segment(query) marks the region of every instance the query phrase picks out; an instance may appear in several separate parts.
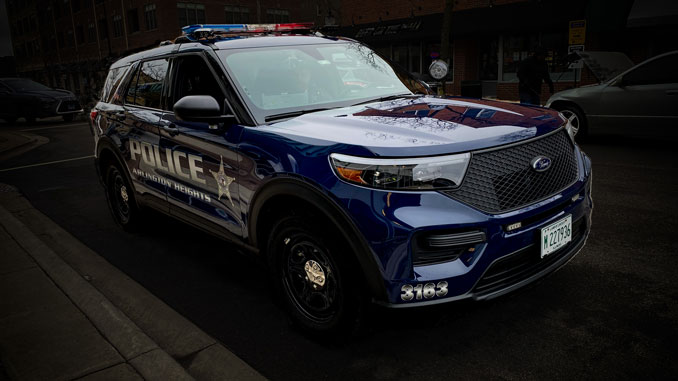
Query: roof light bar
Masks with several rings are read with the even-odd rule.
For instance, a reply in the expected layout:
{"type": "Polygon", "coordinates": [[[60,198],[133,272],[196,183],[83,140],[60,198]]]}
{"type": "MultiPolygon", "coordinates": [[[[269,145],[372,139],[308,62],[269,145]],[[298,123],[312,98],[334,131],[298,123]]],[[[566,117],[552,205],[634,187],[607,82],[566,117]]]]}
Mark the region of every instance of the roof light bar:
{"type": "Polygon", "coordinates": [[[303,31],[309,31],[314,27],[314,23],[285,23],[281,24],[196,24],[182,27],[183,34],[192,40],[197,40],[209,37],[215,34],[224,33],[255,33],[278,32],[303,31]]]}

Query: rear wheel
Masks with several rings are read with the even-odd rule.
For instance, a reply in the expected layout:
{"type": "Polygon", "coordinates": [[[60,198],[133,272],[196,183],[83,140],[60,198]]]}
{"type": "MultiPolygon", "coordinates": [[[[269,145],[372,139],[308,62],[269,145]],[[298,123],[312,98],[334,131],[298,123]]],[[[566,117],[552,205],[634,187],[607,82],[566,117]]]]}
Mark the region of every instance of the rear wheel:
{"type": "Polygon", "coordinates": [[[117,165],[113,164],[109,164],[105,170],[105,188],[109,207],[116,223],[126,230],[131,231],[135,230],[141,217],[140,212],[136,204],[134,197],[134,191],[127,179],[117,165]]]}
{"type": "Polygon", "coordinates": [[[281,219],[273,228],[267,251],[274,285],[294,323],[308,334],[325,338],[337,338],[342,335],[352,333],[359,327],[364,309],[364,299],[359,294],[360,278],[354,275],[355,268],[351,264],[350,252],[346,250],[346,244],[335,234],[327,234],[337,229],[323,229],[324,223],[313,218],[296,216],[281,219]]]}

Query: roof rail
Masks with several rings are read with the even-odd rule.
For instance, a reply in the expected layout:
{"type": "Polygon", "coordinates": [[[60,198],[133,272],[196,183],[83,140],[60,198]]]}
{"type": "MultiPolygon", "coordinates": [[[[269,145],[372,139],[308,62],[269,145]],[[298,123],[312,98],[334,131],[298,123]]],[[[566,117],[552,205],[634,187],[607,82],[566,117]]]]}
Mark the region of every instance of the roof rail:
{"type": "Polygon", "coordinates": [[[207,39],[220,38],[253,33],[310,33],[314,27],[314,23],[284,23],[282,24],[197,24],[185,26],[182,29],[183,35],[191,41],[197,41],[207,39]]]}

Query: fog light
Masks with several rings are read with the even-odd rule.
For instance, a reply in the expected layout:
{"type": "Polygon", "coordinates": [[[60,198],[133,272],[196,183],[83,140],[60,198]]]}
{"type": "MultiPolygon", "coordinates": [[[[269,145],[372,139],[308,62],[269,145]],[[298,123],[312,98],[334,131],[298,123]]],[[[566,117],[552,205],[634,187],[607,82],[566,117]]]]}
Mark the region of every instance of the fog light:
{"type": "Polygon", "coordinates": [[[522,222],[515,222],[517,223],[510,224],[506,226],[506,231],[510,232],[511,231],[518,229],[522,227],[522,222]]]}

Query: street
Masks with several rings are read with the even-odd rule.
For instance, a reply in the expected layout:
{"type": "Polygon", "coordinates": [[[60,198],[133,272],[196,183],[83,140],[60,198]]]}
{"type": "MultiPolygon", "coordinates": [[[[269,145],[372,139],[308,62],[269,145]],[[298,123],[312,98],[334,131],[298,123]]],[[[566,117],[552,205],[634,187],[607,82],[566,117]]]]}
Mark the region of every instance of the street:
{"type": "Polygon", "coordinates": [[[339,344],[326,344],[308,339],[289,325],[285,313],[273,301],[266,282],[261,282],[262,264],[242,254],[234,245],[162,216],[154,216],[142,234],[128,234],[113,223],[93,163],[93,140],[86,122],[39,122],[29,125],[20,121],[13,125],[0,124],[0,132],[22,132],[49,139],[27,152],[0,162],[0,182],[17,186],[33,205],[93,250],[217,340],[266,377],[273,380],[320,379],[554,379],[590,378],[637,379],[669,379],[678,377],[678,366],[672,356],[678,352],[678,263],[675,233],[678,223],[678,164],[671,142],[614,136],[595,136],[581,147],[593,160],[593,194],[595,205],[591,235],[583,251],[561,270],[534,285],[487,303],[463,302],[416,310],[385,310],[376,307],[364,336],[339,344]]]}

